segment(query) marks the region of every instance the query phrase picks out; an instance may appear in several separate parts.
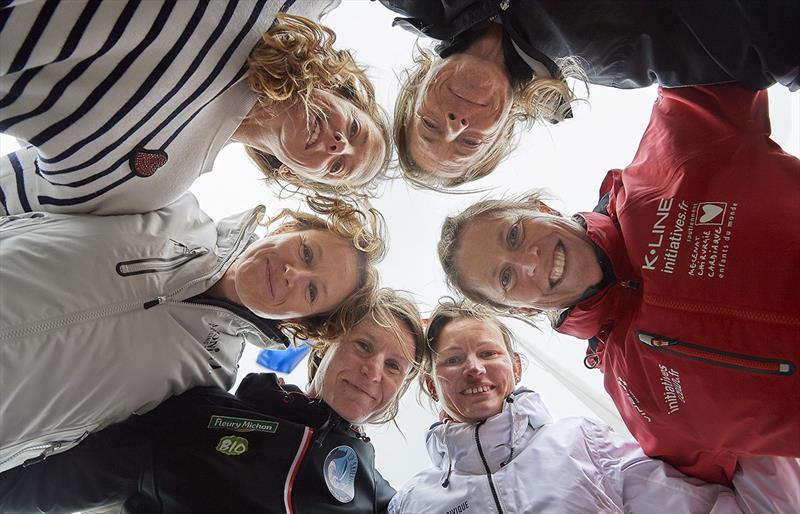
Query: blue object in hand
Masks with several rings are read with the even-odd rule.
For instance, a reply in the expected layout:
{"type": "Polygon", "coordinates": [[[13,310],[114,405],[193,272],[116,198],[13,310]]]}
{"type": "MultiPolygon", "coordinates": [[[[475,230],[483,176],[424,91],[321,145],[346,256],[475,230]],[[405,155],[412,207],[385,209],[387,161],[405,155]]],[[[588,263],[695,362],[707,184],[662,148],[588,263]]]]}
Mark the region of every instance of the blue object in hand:
{"type": "Polygon", "coordinates": [[[290,373],[303,359],[310,352],[310,348],[307,344],[303,343],[297,346],[290,346],[284,350],[266,349],[261,351],[257,358],[257,363],[268,369],[284,373],[290,373]]]}

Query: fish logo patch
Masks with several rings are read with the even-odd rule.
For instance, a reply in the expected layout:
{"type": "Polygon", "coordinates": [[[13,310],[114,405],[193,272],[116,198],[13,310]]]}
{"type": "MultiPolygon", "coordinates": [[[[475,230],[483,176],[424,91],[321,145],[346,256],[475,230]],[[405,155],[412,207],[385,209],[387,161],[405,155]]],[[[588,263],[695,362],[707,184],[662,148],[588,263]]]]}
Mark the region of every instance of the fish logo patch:
{"type": "Polygon", "coordinates": [[[343,445],[335,448],[329,452],[325,459],[323,473],[327,487],[336,500],[342,503],[348,503],[354,499],[355,490],[354,485],[358,467],[358,458],[354,450],[350,446],[343,445]]]}

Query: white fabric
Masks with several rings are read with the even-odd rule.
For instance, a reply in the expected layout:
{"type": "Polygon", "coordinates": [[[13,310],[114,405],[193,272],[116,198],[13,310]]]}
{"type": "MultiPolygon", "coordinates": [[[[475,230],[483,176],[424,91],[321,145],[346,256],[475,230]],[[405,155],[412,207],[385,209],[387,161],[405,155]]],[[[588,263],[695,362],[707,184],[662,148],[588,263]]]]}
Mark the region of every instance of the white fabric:
{"type": "Polygon", "coordinates": [[[270,347],[271,338],[251,322],[222,307],[181,301],[208,290],[253,239],[253,232],[264,212],[263,205],[215,225],[200,209],[195,198],[189,193],[162,210],[140,215],[103,216],[38,213],[0,218],[0,439],[0,472],[31,458],[67,449],[85,434],[137,413],[146,412],[167,398],[196,386],[213,385],[227,389],[233,385],[245,342],[270,347]]]}
{"type": "Polygon", "coordinates": [[[449,423],[437,424],[427,433],[426,442],[434,466],[417,474],[404,485],[391,502],[389,510],[391,514],[434,512],[456,514],[593,512],[598,513],[750,513],[796,511],[800,504],[796,495],[775,493],[782,487],[798,483],[800,466],[795,459],[763,459],[761,469],[752,469],[752,476],[737,475],[738,497],[725,487],[685,476],[664,462],[646,457],[634,441],[616,434],[607,426],[585,418],[569,418],[553,421],[537,393],[521,388],[515,394],[513,403],[505,404],[502,412],[481,424],[449,423]],[[777,462],[782,475],[768,492],[764,493],[764,467],[777,462]],[[476,429],[485,460],[481,458],[477,445],[476,429]],[[490,477],[497,494],[497,501],[490,485],[490,477]]]}
{"type": "Polygon", "coordinates": [[[130,9],[136,3],[119,1],[101,2],[97,8],[85,0],[58,3],[45,24],[40,17],[51,7],[43,0],[38,0],[7,6],[8,18],[0,36],[0,131],[34,145],[0,159],[0,214],[38,211],[112,214],[145,212],[163,207],[178,198],[198,176],[211,170],[216,156],[257,100],[246,84],[246,58],[280,11],[316,19],[336,6],[340,0],[243,0],[239,3],[182,1],[147,0],[130,9]],[[140,150],[166,152],[166,162],[149,177],[135,172],[129,161],[140,150]],[[74,49],[67,53],[71,35],[80,35],[74,49]],[[90,20],[83,26],[80,21],[90,14],[90,20]],[[122,27],[121,35],[115,37],[115,28],[122,27]]]}

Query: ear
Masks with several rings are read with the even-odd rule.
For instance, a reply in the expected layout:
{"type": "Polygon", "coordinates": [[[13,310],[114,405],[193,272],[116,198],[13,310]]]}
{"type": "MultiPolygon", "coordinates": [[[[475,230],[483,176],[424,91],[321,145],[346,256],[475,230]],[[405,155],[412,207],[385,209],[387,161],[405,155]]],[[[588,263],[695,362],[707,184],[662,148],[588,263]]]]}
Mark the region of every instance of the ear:
{"type": "Polygon", "coordinates": [[[428,392],[433,399],[433,400],[438,402],[439,400],[435,385],[431,377],[427,376],[425,379],[425,386],[428,392]]]}
{"type": "Polygon", "coordinates": [[[515,384],[519,384],[521,379],[522,371],[522,366],[520,354],[518,352],[514,352],[512,358],[512,365],[514,377],[515,384]]]}
{"type": "Polygon", "coordinates": [[[543,213],[559,217],[563,217],[563,215],[558,211],[552,208],[545,203],[539,200],[537,207],[538,210],[543,213]]]}
{"type": "Polygon", "coordinates": [[[539,309],[531,307],[512,307],[508,308],[507,312],[512,315],[519,316],[529,317],[533,317],[543,312],[539,309]]]}
{"type": "Polygon", "coordinates": [[[288,177],[290,176],[294,176],[294,172],[287,166],[285,164],[281,164],[277,169],[277,174],[282,178],[288,177]]]}

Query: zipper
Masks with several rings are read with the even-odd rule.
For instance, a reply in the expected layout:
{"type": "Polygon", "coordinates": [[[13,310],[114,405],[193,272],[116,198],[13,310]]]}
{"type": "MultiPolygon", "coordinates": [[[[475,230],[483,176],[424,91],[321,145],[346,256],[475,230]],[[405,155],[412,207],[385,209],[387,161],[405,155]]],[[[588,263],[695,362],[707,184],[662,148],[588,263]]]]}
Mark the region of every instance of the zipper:
{"type": "Polygon", "coordinates": [[[292,500],[292,494],[295,480],[299,472],[299,469],[304,460],[314,436],[314,429],[306,427],[301,442],[294,459],[290,467],[284,486],[283,494],[284,506],[287,514],[294,514],[295,512],[292,500]]]}
{"type": "Polygon", "coordinates": [[[479,428],[485,423],[485,419],[477,424],[475,430],[475,440],[486,474],[493,497],[499,514],[503,514],[503,510],[494,484],[490,470],[485,458],[480,441],[479,434],[479,428]]]}
{"type": "Polygon", "coordinates": [[[91,433],[87,431],[77,438],[74,439],[60,440],[47,443],[38,444],[23,448],[15,452],[0,462],[0,466],[12,460],[22,454],[35,451],[41,451],[40,455],[26,460],[22,463],[22,467],[27,467],[43,461],[49,456],[66,445],[71,445],[70,448],[79,444],[91,433]]]}
{"type": "Polygon", "coordinates": [[[175,270],[192,260],[208,253],[207,249],[202,247],[190,248],[184,247],[182,254],[171,258],[149,258],[139,259],[121,262],[117,264],[116,270],[119,275],[125,277],[149,273],[155,273],[175,270]]]}
{"type": "Polygon", "coordinates": [[[800,327],[800,316],[794,315],[777,313],[768,311],[761,311],[750,309],[744,309],[719,305],[711,305],[699,302],[682,301],[665,299],[655,295],[649,294],[644,294],[644,301],[649,304],[657,306],[685,312],[710,314],[709,315],[725,316],[749,321],[794,326],[800,327]]]}
{"type": "Polygon", "coordinates": [[[678,340],[639,331],[638,336],[639,341],[647,346],[659,351],[715,365],[756,373],[786,376],[792,375],[795,371],[795,366],[791,361],[758,357],[723,351],[678,340]]]}

